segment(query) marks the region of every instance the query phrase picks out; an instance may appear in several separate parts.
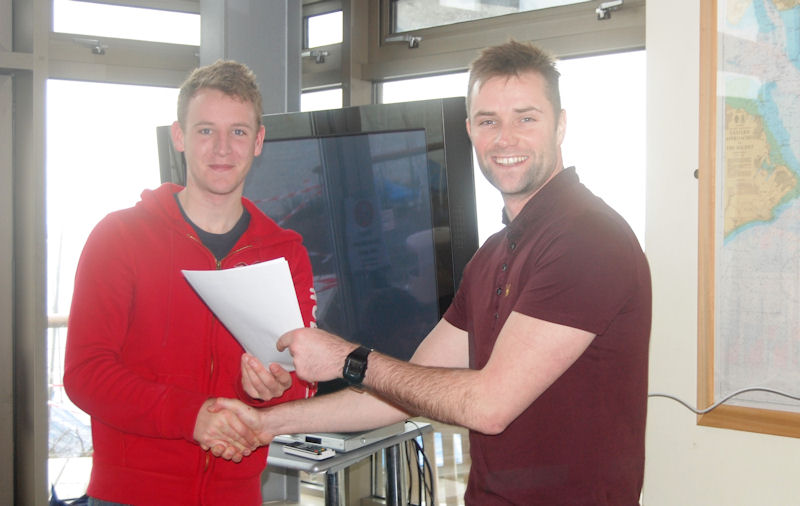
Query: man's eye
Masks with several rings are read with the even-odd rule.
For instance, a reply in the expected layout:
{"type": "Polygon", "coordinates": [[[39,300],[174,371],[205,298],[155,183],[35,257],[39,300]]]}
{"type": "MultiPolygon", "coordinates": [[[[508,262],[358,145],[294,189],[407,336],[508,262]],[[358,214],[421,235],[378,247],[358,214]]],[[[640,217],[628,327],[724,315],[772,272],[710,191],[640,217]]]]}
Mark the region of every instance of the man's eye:
{"type": "Polygon", "coordinates": [[[209,128],[201,128],[198,132],[202,135],[207,135],[211,133],[211,129],[209,128]]]}
{"type": "Polygon", "coordinates": [[[246,131],[243,129],[234,129],[233,133],[237,136],[242,136],[246,135],[246,131]]]}
{"type": "Polygon", "coordinates": [[[480,122],[479,125],[484,126],[492,126],[496,123],[495,120],[494,120],[487,119],[480,122]]]}

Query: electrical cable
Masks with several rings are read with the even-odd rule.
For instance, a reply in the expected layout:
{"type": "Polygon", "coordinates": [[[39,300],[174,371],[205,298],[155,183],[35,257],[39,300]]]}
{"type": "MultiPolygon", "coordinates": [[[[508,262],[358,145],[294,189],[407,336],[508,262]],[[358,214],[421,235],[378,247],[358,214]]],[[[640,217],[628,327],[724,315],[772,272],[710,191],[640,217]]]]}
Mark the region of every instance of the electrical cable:
{"type": "MultiPolygon", "coordinates": [[[[423,469],[420,468],[419,453],[419,448],[417,442],[415,441],[408,441],[407,444],[414,456],[414,462],[417,475],[417,502],[414,504],[421,506],[424,500],[427,505],[427,497],[423,497],[423,492],[425,491],[426,477],[423,469]]],[[[413,496],[409,495],[409,499],[413,496]]]]}
{"type": "Polygon", "coordinates": [[[421,445],[418,441],[414,440],[413,443],[416,447],[417,455],[422,457],[422,468],[421,472],[422,476],[420,483],[426,495],[426,504],[433,505],[435,500],[433,474],[433,470],[424,450],[424,443],[421,445]]]}
{"type": "MultiPolygon", "coordinates": [[[[414,458],[414,465],[418,483],[421,478],[421,476],[419,468],[418,457],[412,453],[413,450],[410,446],[411,441],[406,441],[404,445],[404,450],[407,476],[412,476],[412,464],[411,459],[414,458]]],[[[415,504],[410,501],[414,494],[412,488],[412,480],[409,480],[407,485],[406,496],[409,499],[407,504],[415,504]]],[[[418,485],[417,490],[418,504],[421,504],[421,485],[418,485]]]]}
{"type": "MultiPolygon", "coordinates": [[[[418,495],[419,506],[423,505],[423,500],[426,505],[435,505],[435,494],[433,478],[433,470],[425,451],[423,433],[419,424],[412,420],[407,420],[417,428],[418,433],[418,437],[410,440],[406,443],[415,445],[413,449],[415,456],[415,466],[417,470],[418,480],[418,495]],[[420,457],[422,461],[420,464],[420,457]],[[423,499],[423,492],[425,496],[423,499]]],[[[409,489],[409,501],[412,495],[409,487],[409,489]]]]}
{"type": "Polygon", "coordinates": [[[430,502],[428,504],[435,505],[435,495],[433,471],[432,466],[425,452],[424,443],[420,444],[415,441],[419,455],[421,455],[423,460],[423,474],[424,478],[422,482],[429,497],[430,502]],[[425,474],[425,470],[427,470],[427,474],[425,474]]]}
{"type": "Polygon", "coordinates": [[[663,397],[675,400],[691,411],[699,415],[705,414],[709,412],[735,397],[744,393],[758,391],[774,394],[800,401],[800,396],[796,396],[785,392],[765,387],[747,387],[736,391],[728,395],[706,408],[702,409],[698,409],[693,407],[683,400],[673,395],[664,393],[649,393],[647,397],[663,397]]]}

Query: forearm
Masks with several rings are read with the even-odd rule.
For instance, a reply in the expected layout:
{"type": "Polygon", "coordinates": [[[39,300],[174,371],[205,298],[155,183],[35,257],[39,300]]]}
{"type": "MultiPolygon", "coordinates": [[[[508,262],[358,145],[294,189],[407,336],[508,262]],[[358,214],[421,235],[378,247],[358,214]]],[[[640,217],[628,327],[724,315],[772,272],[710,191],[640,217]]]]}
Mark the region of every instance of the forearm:
{"type": "MultiPolygon", "coordinates": [[[[469,357],[466,332],[442,320],[422,342],[409,363],[397,360],[375,351],[369,355],[363,385],[372,393],[397,409],[416,415],[422,415],[448,423],[453,423],[486,433],[501,431],[517,413],[499,409],[505,401],[496,394],[493,379],[487,370],[468,370],[469,357]]],[[[341,378],[346,358],[358,346],[319,329],[297,329],[282,336],[278,343],[279,349],[290,348],[299,376],[320,381],[341,378]]]]}
{"type": "Polygon", "coordinates": [[[345,389],[334,393],[322,395],[313,398],[285,403],[263,410],[264,425],[268,426],[273,435],[306,432],[352,432],[384,426],[408,418],[407,413],[367,392],[360,392],[350,389],[345,389]]]}
{"type": "Polygon", "coordinates": [[[486,433],[498,433],[505,427],[499,426],[492,416],[497,410],[496,403],[500,401],[499,396],[486,390],[481,371],[462,368],[427,367],[397,360],[382,354],[374,352],[370,355],[364,386],[381,398],[390,400],[407,412],[486,433]]]}

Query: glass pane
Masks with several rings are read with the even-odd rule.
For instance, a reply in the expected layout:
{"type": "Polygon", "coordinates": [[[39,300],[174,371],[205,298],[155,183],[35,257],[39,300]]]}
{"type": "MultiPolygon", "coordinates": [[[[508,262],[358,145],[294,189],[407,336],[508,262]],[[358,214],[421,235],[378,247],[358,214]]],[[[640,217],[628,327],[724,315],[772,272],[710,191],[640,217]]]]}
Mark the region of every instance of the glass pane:
{"type": "Polygon", "coordinates": [[[465,96],[468,83],[468,72],[457,73],[403,80],[383,82],[381,86],[383,103],[391,103],[458,96],[465,96]]]}
{"type": "Polygon", "coordinates": [[[53,32],[59,32],[180,44],[200,46],[200,15],[198,14],[100,4],[73,0],[53,0],[53,32]]]}
{"type": "Polygon", "coordinates": [[[314,16],[307,17],[308,48],[312,48],[322,46],[341,43],[343,36],[343,15],[341,10],[314,16]]]}
{"type": "Polygon", "coordinates": [[[300,110],[304,112],[309,111],[332,109],[337,109],[342,107],[343,100],[341,87],[335,89],[323,90],[319,91],[303,92],[301,96],[300,110]]]}
{"type": "Polygon", "coordinates": [[[565,165],[576,167],[581,180],[587,187],[624,217],[638,237],[641,245],[645,245],[646,175],[646,50],[566,60],[557,63],[562,74],[561,83],[562,105],[567,112],[566,136],[562,147],[565,165]]]}
{"type": "MultiPolygon", "coordinates": [[[[558,67],[562,75],[560,82],[562,105],[567,110],[567,129],[562,149],[565,166],[575,166],[583,183],[622,215],[630,224],[640,241],[644,246],[645,214],[645,163],[646,51],[631,52],[559,61],[558,67]]],[[[381,84],[383,103],[459,95],[465,96],[468,73],[446,75],[388,82],[381,84]]],[[[502,200],[499,193],[483,177],[474,159],[479,238],[481,243],[489,236],[503,227],[501,220],[502,200]]]]}
{"type": "Polygon", "coordinates": [[[391,32],[395,33],[487,18],[566,5],[584,3],[589,0],[441,0],[434,2],[427,0],[390,0],[391,8],[391,32]]]}
{"type": "MultiPolygon", "coordinates": [[[[176,116],[177,89],[51,80],[47,83],[46,217],[47,221],[47,302],[50,321],[59,320],[65,323],[70,304],[76,265],[87,236],[96,223],[109,212],[134,205],[143,189],[156,187],[160,182],[155,127],[171,123],[176,116]]],[[[80,497],[85,491],[91,467],[91,438],[88,416],[73,405],[64,392],[62,381],[66,327],[49,328],[47,337],[50,426],[49,431],[49,478],[61,499],[80,497]]]]}

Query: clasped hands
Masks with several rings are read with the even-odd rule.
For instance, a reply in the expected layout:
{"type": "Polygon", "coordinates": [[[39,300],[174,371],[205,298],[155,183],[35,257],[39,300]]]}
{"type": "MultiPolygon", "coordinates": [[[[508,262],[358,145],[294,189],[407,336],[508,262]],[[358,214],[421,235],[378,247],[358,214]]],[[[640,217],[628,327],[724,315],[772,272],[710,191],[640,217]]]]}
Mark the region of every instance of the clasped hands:
{"type": "MultiPolygon", "coordinates": [[[[202,448],[216,456],[237,462],[248,456],[260,446],[267,444],[271,441],[272,437],[266,434],[260,434],[260,422],[259,411],[236,399],[211,398],[205,401],[198,412],[194,433],[194,438],[202,448]]],[[[245,392],[253,398],[265,401],[281,396],[291,385],[292,379],[290,373],[277,364],[270,364],[269,368],[264,367],[256,358],[248,354],[243,354],[241,359],[242,383],[245,392]]]]}
{"type": "MultiPolygon", "coordinates": [[[[257,409],[236,399],[212,398],[204,402],[198,413],[193,436],[203,449],[218,457],[237,462],[248,456],[260,446],[269,444],[277,434],[269,428],[267,409],[257,409]]],[[[304,328],[287,332],[277,341],[277,348],[281,351],[288,348],[293,358],[298,377],[310,382],[325,381],[340,377],[345,356],[357,346],[320,329],[304,328]]],[[[276,363],[266,367],[253,355],[243,354],[241,362],[242,385],[246,393],[256,399],[267,400],[281,396],[291,385],[291,374],[276,363]]]]}

